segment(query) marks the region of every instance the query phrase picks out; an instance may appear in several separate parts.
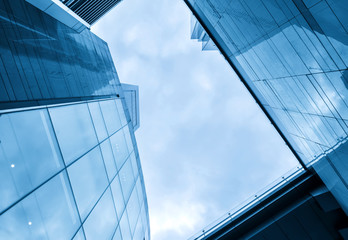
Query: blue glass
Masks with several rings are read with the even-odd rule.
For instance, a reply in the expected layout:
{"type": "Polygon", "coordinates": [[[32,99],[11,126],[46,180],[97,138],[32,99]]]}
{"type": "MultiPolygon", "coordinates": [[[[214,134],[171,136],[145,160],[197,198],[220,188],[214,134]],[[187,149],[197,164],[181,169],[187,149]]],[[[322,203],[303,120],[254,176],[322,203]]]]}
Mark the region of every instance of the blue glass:
{"type": "Polygon", "coordinates": [[[142,206],[144,202],[143,203],[145,195],[143,190],[142,183],[140,179],[140,176],[137,180],[136,185],[136,187],[138,195],[139,201],[139,205],[142,206]]]}
{"type": "Polygon", "coordinates": [[[137,192],[136,188],[134,188],[127,204],[127,210],[129,221],[130,229],[132,233],[134,232],[140,211],[140,207],[139,205],[137,192]]]}
{"type": "Polygon", "coordinates": [[[114,234],[113,239],[114,240],[122,240],[123,239],[121,235],[120,229],[118,226],[114,234]]]}
{"type": "Polygon", "coordinates": [[[87,215],[95,204],[107,186],[108,182],[102,157],[99,148],[95,148],[68,168],[68,172],[72,187],[73,191],[82,220],[86,218],[87,215]]]}
{"type": "Polygon", "coordinates": [[[77,212],[65,173],[63,172],[54,178],[6,212],[0,218],[0,239],[56,239],[71,239],[81,223],[80,223],[77,212]]]}
{"type": "Polygon", "coordinates": [[[57,172],[64,166],[59,151],[50,121],[46,110],[34,110],[32,111],[27,111],[0,115],[0,194],[0,211],[22,196],[30,191],[57,172]]]}
{"type": "Polygon", "coordinates": [[[114,179],[110,186],[111,186],[112,193],[116,210],[119,217],[122,216],[123,212],[125,208],[125,204],[123,195],[122,190],[120,183],[119,176],[117,175],[114,179]]]}
{"type": "Polygon", "coordinates": [[[122,102],[121,103],[121,99],[117,99],[113,100],[115,101],[118,111],[122,127],[123,126],[127,124],[127,120],[125,114],[125,113],[122,102]]]}
{"type": "Polygon", "coordinates": [[[103,115],[107,130],[109,134],[110,135],[111,135],[115,132],[120,129],[122,125],[121,124],[117,108],[115,103],[114,100],[106,100],[108,101],[103,101],[99,102],[103,115]]]}
{"type": "Polygon", "coordinates": [[[48,239],[42,217],[40,215],[40,210],[36,201],[35,195],[33,193],[19,203],[9,210],[4,213],[0,218],[0,239],[16,239],[41,240],[48,239]]]}
{"type": "MultiPolygon", "coordinates": [[[[147,219],[146,211],[144,206],[143,204],[140,215],[142,217],[138,220],[141,221],[144,228],[144,231],[147,231],[148,227],[148,217],[147,219]]],[[[147,235],[146,233],[145,236],[147,235]]]]}
{"type": "Polygon", "coordinates": [[[131,162],[132,167],[133,171],[134,178],[136,179],[139,173],[139,170],[137,160],[135,155],[133,151],[130,155],[129,159],[131,162]]]}
{"type": "Polygon", "coordinates": [[[113,152],[116,162],[117,168],[120,169],[127,158],[129,154],[126,141],[122,130],[120,130],[110,137],[110,141],[113,152]]]}
{"type": "Polygon", "coordinates": [[[135,231],[134,232],[133,239],[136,240],[143,240],[144,238],[144,233],[145,235],[143,228],[143,224],[140,217],[139,217],[136,227],[135,231]]]}
{"type": "Polygon", "coordinates": [[[98,102],[90,102],[92,103],[88,103],[88,105],[92,118],[93,122],[97,135],[99,141],[105,140],[104,139],[108,136],[105,125],[104,121],[99,104],[98,102]]]}
{"type": "Polygon", "coordinates": [[[126,141],[129,153],[130,152],[134,151],[133,150],[133,144],[130,133],[130,128],[129,124],[123,128],[123,130],[126,141]]]}
{"type": "Polygon", "coordinates": [[[83,31],[80,33],[60,22],[23,0],[3,0],[0,9],[0,33],[1,37],[0,44],[1,57],[7,61],[0,61],[0,74],[5,83],[5,96],[12,102],[23,100],[30,100],[81,97],[88,97],[98,95],[114,95],[117,89],[118,78],[107,44],[88,30],[83,31]]]}
{"type": "Polygon", "coordinates": [[[83,226],[85,233],[87,239],[96,240],[100,240],[104,239],[106,240],[111,239],[114,233],[115,229],[117,225],[117,219],[110,190],[108,189],[104,194],[84,223],[83,226]]]}
{"type": "Polygon", "coordinates": [[[73,104],[75,105],[63,106],[59,107],[49,108],[49,111],[52,121],[63,156],[64,160],[67,165],[79,157],[93,147],[98,143],[89,111],[87,105],[88,104],[73,104]]]}
{"type": "Polygon", "coordinates": [[[35,194],[44,224],[47,234],[49,239],[56,239],[58,240],[71,238],[80,225],[81,224],[78,215],[77,211],[67,177],[65,172],[63,172],[44,185],[35,192],[35,194]]]}
{"type": "Polygon", "coordinates": [[[85,238],[82,228],[77,232],[77,233],[73,239],[74,240],[85,240],[85,238]]]}
{"type": "Polygon", "coordinates": [[[121,183],[123,194],[125,202],[127,202],[132,191],[135,183],[135,179],[134,179],[132,166],[130,160],[127,160],[119,172],[120,183],[121,183]]]}
{"type": "Polygon", "coordinates": [[[125,210],[119,223],[119,225],[121,230],[122,236],[124,240],[128,239],[132,239],[132,235],[130,231],[128,219],[127,213],[125,210]]]}
{"type": "Polygon", "coordinates": [[[104,161],[108,176],[108,177],[111,182],[111,179],[115,176],[117,172],[116,165],[111,147],[109,139],[107,139],[107,140],[100,144],[100,146],[104,161]]]}

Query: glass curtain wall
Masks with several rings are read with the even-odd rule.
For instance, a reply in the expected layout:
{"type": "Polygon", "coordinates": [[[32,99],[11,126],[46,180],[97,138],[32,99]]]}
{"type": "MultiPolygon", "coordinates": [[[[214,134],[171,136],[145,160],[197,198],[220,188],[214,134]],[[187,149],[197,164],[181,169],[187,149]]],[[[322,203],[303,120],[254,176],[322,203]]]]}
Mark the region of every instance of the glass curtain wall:
{"type": "Polygon", "coordinates": [[[78,101],[93,97],[115,95],[119,93],[119,81],[107,43],[86,29],[81,32],[77,32],[23,0],[0,0],[0,108],[5,109],[8,103],[13,103],[20,107],[17,103],[62,99],[66,102],[72,98],[78,101]]]}
{"type": "Polygon", "coordinates": [[[347,137],[348,133],[348,7],[348,0],[185,0],[205,27],[233,67],[234,67],[284,135],[301,160],[306,165],[313,165],[325,183],[348,213],[348,167],[347,163],[348,153],[347,137]]]}
{"type": "Polygon", "coordinates": [[[27,109],[4,111],[0,113],[0,239],[125,239],[149,240],[147,206],[143,180],[137,151],[132,139],[133,132],[131,122],[127,122],[121,99],[109,99],[100,101],[92,101],[27,109]]]}

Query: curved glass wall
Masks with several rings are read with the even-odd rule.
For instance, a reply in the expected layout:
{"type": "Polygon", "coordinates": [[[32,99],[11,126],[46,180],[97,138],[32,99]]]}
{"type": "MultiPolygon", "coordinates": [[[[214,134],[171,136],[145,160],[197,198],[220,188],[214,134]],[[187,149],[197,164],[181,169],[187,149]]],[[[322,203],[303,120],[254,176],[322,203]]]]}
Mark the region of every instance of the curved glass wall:
{"type": "Polygon", "coordinates": [[[0,113],[0,239],[119,239],[134,239],[138,240],[149,239],[149,228],[146,197],[140,164],[135,143],[132,139],[133,133],[132,122],[127,122],[121,99],[111,99],[67,104],[26,109],[4,111],[0,113]]]}

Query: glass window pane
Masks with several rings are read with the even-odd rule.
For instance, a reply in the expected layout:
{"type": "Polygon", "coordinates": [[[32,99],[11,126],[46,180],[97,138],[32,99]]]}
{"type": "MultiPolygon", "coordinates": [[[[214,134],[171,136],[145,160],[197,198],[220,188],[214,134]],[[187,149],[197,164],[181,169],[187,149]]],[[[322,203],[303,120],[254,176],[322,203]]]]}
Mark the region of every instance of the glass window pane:
{"type": "Polygon", "coordinates": [[[55,177],[51,181],[44,185],[35,192],[36,197],[47,233],[49,240],[57,239],[58,240],[71,238],[81,224],[78,215],[75,203],[74,202],[70,187],[67,178],[65,170],[64,172],[55,177]]]}
{"type": "Polygon", "coordinates": [[[49,120],[47,110],[34,110],[32,111],[27,111],[0,115],[0,178],[1,182],[0,187],[0,210],[8,206],[18,198],[27,193],[57,172],[63,167],[63,163],[59,151],[52,127],[49,120]],[[33,142],[33,136],[35,136],[35,140],[33,142]]]}
{"type": "Polygon", "coordinates": [[[103,101],[99,102],[103,115],[107,130],[109,134],[110,135],[117,131],[117,130],[121,128],[121,124],[117,109],[115,102],[113,100],[109,100],[107,101],[103,101]]]}
{"type": "Polygon", "coordinates": [[[119,170],[122,166],[122,165],[126,160],[129,154],[126,142],[124,136],[122,129],[121,131],[119,131],[110,137],[110,139],[111,145],[116,162],[117,167],[119,170]]]}
{"type": "Polygon", "coordinates": [[[61,173],[9,210],[2,215],[0,219],[0,239],[56,239],[70,239],[79,227],[80,223],[65,173],[61,173]]]}
{"type": "Polygon", "coordinates": [[[2,215],[0,219],[0,239],[27,239],[31,240],[40,239],[47,239],[46,232],[43,223],[43,221],[40,215],[40,211],[36,201],[35,195],[31,194],[25,199],[13,207],[2,215]]]}
{"type": "Polygon", "coordinates": [[[140,178],[138,178],[136,184],[137,191],[138,195],[138,198],[140,206],[142,206],[144,202],[144,197],[147,197],[143,195],[143,189],[142,187],[140,178]]]}
{"type": "Polygon", "coordinates": [[[116,209],[117,213],[118,216],[122,216],[123,211],[125,207],[125,205],[122,191],[119,179],[119,176],[116,176],[112,183],[110,184],[113,196],[116,209]]]}
{"type": "Polygon", "coordinates": [[[85,240],[85,239],[82,228],[77,232],[77,233],[73,239],[74,240],[85,240]]]}
{"type": "Polygon", "coordinates": [[[97,144],[97,140],[90,115],[86,104],[76,104],[67,106],[50,108],[49,111],[58,140],[65,161],[67,165],[79,157],[90,149],[97,144]]]}
{"type": "Polygon", "coordinates": [[[120,171],[119,173],[120,181],[122,188],[125,202],[126,200],[126,203],[132,191],[135,181],[133,174],[132,166],[131,165],[131,161],[128,160],[123,166],[120,171]]]}
{"type": "Polygon", "coordinates": [[[124,240],[128,239],[132,239],[129,227],[127,212],[125,210],[124,213],[120,221],[119,225],[121,230],[122,236],[124,240]]]}
{"type": "Polygon", "coordinates": [[[68,172],[70,179],[72,187],[76,200],[77,204],[82,220],[86,218],[87,215],[90,211],[105,189],[108,183],[104,166],[101,154],[99,148],[95,148],[90,152],[73,164],[68,168],[68,172]]]}
{"type": "Polygon", "coordinates": [[[127,123],[126,117],[124,111],[123,105],[122,104],[121,99],[115,99],[115,100],[117,107],[120,119],[122,126],[126,125],[127,123]]]}
{"type": "Polygon", "coordinates": [[[140,208],[138,200],[137,191],[135,187],[134,189],[129,200],[127,204],[127,211],[129,220],[130,228],[131,231],[133,235],[133,231],[134,232],[138,217],[140,212],[140,208]]]}
{"type": "Polygon", "coordinates": [[[123,239],[121,235],[120,229],[118,226],[113,237],[113,240],[122,240],[123,239]]]}
{"type": "Polygon", "coordinates": [[[110,143],[109,139],[107,139],[107,140],[100,144],[100,146],[102,153],[105,165],[110,182],[111,180],[115,175],[117,173],[116,164],[114,159],[113,154],[110,143]]]}
{"type": "Polygon", "coordinates": [[[137,224],[136,229],[133,236],[133,240],[144,240],[144,236],[143,225],[141,219],[142,218],[139,218],[137,224]]]}
{"type": "Polygon", "coordinates": [[[105,125],[99,104],[98,102],[91,102],[93,103],[88,103],[88,105],[92,118],[97,135],[97,136],[99,140],[100,141],[104,140],[107,136],[107,132],[105,126],[105,125]]]}
{"type": "Polygon", "coordinates": [[[124,134],[126,141],[129,152],[132,152],[133,150],[133,144],[131,138],[129,126],[128,125],[123,128],[124,134]]]}
{"type": "Polygon", "coordinates": [[[139,172],[138,167],[137,160],[133,151],[130,155],[130,159],[133,171],[133,173],[136,180],[137,177],[139,172]]]}
{"type": "Polygon", "coordinates": [[[90,240],[97,239],[95,240],[104,239],[111,239],[112,236],[117,225],[117,221],[116,214],[113,203],[111,194],[109,189],[108,189],[98,203],[91,213],[88,217],[84,224],[84,229],[87,239],[92,239],[90,240]]]}

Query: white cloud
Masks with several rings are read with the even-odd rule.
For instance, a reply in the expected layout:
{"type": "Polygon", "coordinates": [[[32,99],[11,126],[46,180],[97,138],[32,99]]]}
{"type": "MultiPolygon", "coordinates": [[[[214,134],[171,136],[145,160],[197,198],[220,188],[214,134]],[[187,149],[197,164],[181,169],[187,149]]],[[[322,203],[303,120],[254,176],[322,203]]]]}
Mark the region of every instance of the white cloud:
{"type": "Polygon", "coordinates": [[[249,94],[223,58],[218,52],[201,52],[201,44],[190,39],[189,27],[189,12],[182,0],[154,0],[150,2],[141,0],[128,0],[123,2],[99,22],[95,29],[109,44],[116,66],[121,81],[139,85],[140,95],[141,126],[136,133],[145,180],[150,212],[152,239],[186,239],[246,198],[274,179],[296,163],[292,155],[249,94]]]}

